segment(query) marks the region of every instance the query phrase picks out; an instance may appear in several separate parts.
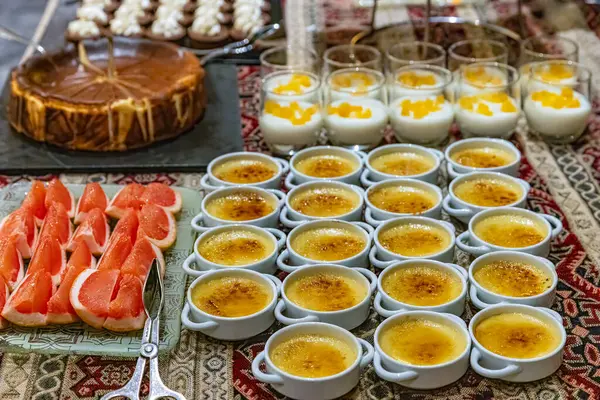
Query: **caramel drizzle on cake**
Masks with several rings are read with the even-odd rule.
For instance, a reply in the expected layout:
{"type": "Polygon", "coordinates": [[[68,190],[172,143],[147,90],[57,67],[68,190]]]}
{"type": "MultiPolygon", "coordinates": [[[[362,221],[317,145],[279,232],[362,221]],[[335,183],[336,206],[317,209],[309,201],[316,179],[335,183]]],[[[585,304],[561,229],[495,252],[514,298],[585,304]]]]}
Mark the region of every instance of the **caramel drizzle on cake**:
{"type": "Polygon", "coordinates": [[[119,39],[119,43],[114,43],[112,38],[106,38],[104,43],[92,42],[86,47],[81,41],[75,50],[34,57],[13,71],[11,82],[11,97],[9,107],[9,120],[16,130],[38,141],[48,142],[65,148],[98,151],[119,151],[142,146],[177,135],[190,128],[202,116],[206,102],[203,82],[204,72],[193,54],[181,51],[177,47],[166,43],[138,42],[133,39],[119,39]],[[129,46],[127,52],[117,51],[118,46],[129,46]],[[158,74],[150,74],[155,70],[161,70],[158,74]]]}

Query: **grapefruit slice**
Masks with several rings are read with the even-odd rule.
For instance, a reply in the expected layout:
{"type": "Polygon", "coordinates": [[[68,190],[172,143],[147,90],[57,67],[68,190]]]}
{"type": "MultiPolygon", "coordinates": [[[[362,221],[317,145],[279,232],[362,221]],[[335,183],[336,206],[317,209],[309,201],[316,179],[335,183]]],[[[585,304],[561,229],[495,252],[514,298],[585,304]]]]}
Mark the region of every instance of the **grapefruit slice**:
{"type": "Polygon", "coordinates": [[[96,262],[85,242],[81,242],[70,257],[65,275],[57,290],[49,300],[48,305],[47,322],[50,324],[68,324],[79,320],[78,316],[71,304],[70,299],[70,293],[73,283],[79,274],[84,270],[90,268],[95,268],[96,262]]]}
{"type": "Polygon", "coordinates": [[[143,185],[136,183],[132,183],[125,186],[115,194],[111,201],[106,209],[106,213],[113,218],[119,219],[124,216],[127,209],[133,208],[134,210],[138,210],[142,207],[144,203],[141,199],[144,193],[145,189],[143,185]]]}
{"type": "Polygon", "coordinates": [[[130,238],[125,234],[118,234],[116,237],[114,233],[110,240],[110,242],[105,252],[100,259],[98,265],[98,269],[103,270],[111,269],[120,270],[126,259],[131,252],[133,244],[130,238]]]}
{"type": "MultiPolygon", "coordinates": [[[[4,307],[9,296],[9,290],[8,286],[0,276],[0,312],[4,307]]],[[[0,330],[5,329],[9,324],[7,320],[5,319],[0,315],[0,330]]]]}
{"type": "Polygon", "coordinates": [[[161,275],[164,276],[165,268],[165,261],[161,250],[155,245],[150,242],[147,238],[142,236],[135,243],[131,252],[125,261],[121,268],[122,274],[127,274],[136,276],[143,282],[144,282],[154,259],[157,258],[160,267],[161,275]]]}
{"type": "Polygon", "coordinates": [[[40,271],[47,271],[51,277],[51,280],[54,286],[58,286],[64,274],[67,265],[66,258],[66,254],[57,237],[48,234],[41,237],[38,245],[27,269],[27,274],[33,274],[40,271]]]}
{"type": "MultiPolygon", "coordinates": [[[[20,253],[12,240],[5,238],[0,241],[0,279],[8,286],[10,293],[24,277],[24,264],[20,253]]],[[[0,285],[0,293],[2,290],[2,285],[0,285]]]]}
{"type": "Polygon", "coordinates": [[[146,315],[143,304],[143,286],[142,282],[137,276],[131,275],[122,275],[118,286],[118,290],[115,298],[109,303],[108,314],[103,326],[111,331],[124,332],[138,330],[143,328],[145,323],[146,315]]]}
{"type": "Polygon", "coordinates": [[[137,233],[139,226],[139,221],[138,216],[136,210],[130,209],[124,213],[122,218],[118,222],[115,227],[111,237],[110,241],[112,241],[112,237],[117,237],[123,235],[130,237],[131,243],[135,243],[137,237],[137,233]]]}
{"type": "Polygon", "coordinates": [[[98,270],[100,269],[85,269],[75,278],[70,291],[70,302],[79,318],[93,327],[100,329],[104,324],[108,315],[109,307],[111,301],[116,287],[119,276],[119,271],[114,269],[98,270]]]}
{"type": "Polygon", "coordinates": [[[145,204],[154,204],[163,208],[168,212],[174,214],[179,212],[182,207],[182,199],[180,193],[167,185],[162,183],[150,183],[145,188],[145,190],[141,198],[145,204]]]}
{"type": "Polygon", "coordinates": [[[32,256],[33,250],[35,247],[38,236],[38,231],[35,217],[31,209],[25,207],[21,207],[10,214],[0,221],[0,238],[10,238],[10,240],[14,242],[22,256],[28,259],[32,256]]]}
{"type": "Polygon", "coordinates": [[[46,193],[46,189],[43,183],[36,180],[32,182],[31,190],[27,194],[22,204],[22,206],[30,209],[33,213],[35,217],[37,225],[40,226],[46,214],[46,207],[45,203],[46,193]]]}
{"type": "Polygon", "coordinates": [[[162,250],[168,249],[170,247],[175,243],[176,237],[176,222],[174,216],[161,207],[153,204],[147,204],[142,207],[138,214],[139,222],[139,230],[154,244],[162,250]]]}
{"type": "Polygon", "coordinates": [[[106,216],[100,208],[95,208],[86,213],[86,217],[82,224],[77,227],[67,246],[67,251],[74,251],[78,243],[82,241],[86,243],[90,250],[95,255],[101,255],[106,249],[109,240],[110,230],[106,216]]]}
{"type": "Polygon", "coordinates": [[[79,224],[83,222],[87,214],[93,209],[98,208],[103,212],[105,211],[109,201],[108,197],[105,193],[100,184],[95,182],[87,184],[82,195],[78,201],[75,213],[75,218],[74,220],[75,224],[79,224]]]}
{"type": "Polygon", "coordinates": [[[40,236],[55,236],[60,242],[61,246],[66,247],[72,234],[73,228],[67,212],[62,203],[54,203],[49,207],[40,231],[40,236]]]}
{"type": "Polygon", "coordinates": [[[64,185],[60,180],[55,178],[48,185],[46,190],[45,205],[48,210],[53,204],[58,203],[62,204],[67,212],[69,218],[73,218],[75,211],[75,200],[73,195],[64,185]]]}
{"type": "Polygon", "coordinates": [[[7,320],[17,325],[33,327],[36,326],[43,326],[47,324],[47,304],[53,293],[54,289],[49,271],[39,270],[37,272],[25,275],[25,277],[9,297],[2,312],[2,316],[7,320]]]}

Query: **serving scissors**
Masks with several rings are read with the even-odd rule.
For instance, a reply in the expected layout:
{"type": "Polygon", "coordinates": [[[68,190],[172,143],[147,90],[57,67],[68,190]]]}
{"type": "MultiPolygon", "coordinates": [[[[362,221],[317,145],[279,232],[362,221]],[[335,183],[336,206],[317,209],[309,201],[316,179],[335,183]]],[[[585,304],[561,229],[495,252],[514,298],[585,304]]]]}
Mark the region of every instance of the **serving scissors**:
{"type": "Polygon", "coordinates": [[[168,397],[178,400],[187,400],[181,393],[169,389],[163,382],[159,375],[158,360],[159,326],[160,314],[164,304],[164,288],[157,260],[155,259],[152,264],[147,277],[143,290],[143,301],[145,312],[147,316],[142,336],[142,341],[140,352],[133,375],[127,384],[120,389],[108,393],[101,398],[101,400],[107,400],[119,397],[124,397],[131,400],[136,400],[140,399],[140,391],[145,369],[147,363],[149,363],[149,389],[148,400],[153,400],[161,398],[168,397]]]}

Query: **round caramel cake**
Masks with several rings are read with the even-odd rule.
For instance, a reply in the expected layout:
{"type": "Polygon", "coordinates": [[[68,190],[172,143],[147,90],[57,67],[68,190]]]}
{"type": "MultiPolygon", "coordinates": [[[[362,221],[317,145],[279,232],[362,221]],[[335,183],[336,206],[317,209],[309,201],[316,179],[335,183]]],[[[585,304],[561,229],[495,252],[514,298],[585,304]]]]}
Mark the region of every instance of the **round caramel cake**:
{"type": "Polygon", "coordinates": [[[35,140],[70,149],[93,151],[121,151],[141,147],[179,135],[192,127],[203,115],[206,103],[204,83],[204,71],[195,55],[172,44],[138,39],[117,38],[80,42],[78,46],[54,53],[31,58],[13,71],[11,78],[11,98],[8,106],[10,123],[19,132],[35,140]]]}

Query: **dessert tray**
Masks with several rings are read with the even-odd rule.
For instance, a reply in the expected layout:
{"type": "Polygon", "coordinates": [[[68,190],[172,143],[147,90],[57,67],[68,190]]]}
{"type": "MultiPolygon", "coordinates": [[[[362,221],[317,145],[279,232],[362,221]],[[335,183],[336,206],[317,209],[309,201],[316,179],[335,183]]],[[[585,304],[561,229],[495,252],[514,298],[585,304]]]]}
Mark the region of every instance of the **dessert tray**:
{"type": "MultiPolygon", "coordinates": [[[[15,352],[33,352],[57,354],[92,354],[118,356],[138,356],[140,347],[142,330],[126,333],[117,333],[102,329],[96,329],[81,322],[67,325],[58,325],[36,328],[29,328],[12,325],[0,331],[0,350],[15,352]]],[[[166,271],[164,280],[165,294],[165,304],[161,319],[160,351],[168,351],[176,345],[180,336],[180,311],[183,305],[186,277],[180,265],[187,256],[193,244],[194,235],[190,226],[191,219],[199,210],[201,195],[195,191],[183,188],[177,188],[183,199],[183,208],[177,220],[177,240],[173,247],[165,252],[166,271]]],[[[4,217],[19,206],[32,185],[28,183],[18,183],[9,186],[0,191],[0,215],[4,217]]],[[[84,188],[83,184],[66,184],[67,188],[77,197],[81,196],[84,188]]],[[[102,185],[103,190],[110,198],[123,186],[117,185],[102,185]]]]}
{"type": "MultiPolygon", "coordinates": [[[[64,35],[67,41],[76,42],[82,39],[91,39],[109,36],[119,37],[144,38],[174,43],[193,49],[198,54],[204,54],[212,50],[251,36],[256,30],[269,23],[281,19],[280,2],[273,0],[160,0],[83,0],[76,3],[75,19],[70,20],[64,35]]],[[[262,43],[266,48],[269,43],[262,43]]]]}

